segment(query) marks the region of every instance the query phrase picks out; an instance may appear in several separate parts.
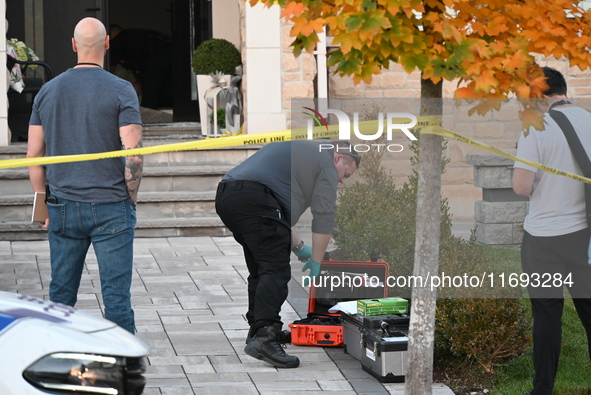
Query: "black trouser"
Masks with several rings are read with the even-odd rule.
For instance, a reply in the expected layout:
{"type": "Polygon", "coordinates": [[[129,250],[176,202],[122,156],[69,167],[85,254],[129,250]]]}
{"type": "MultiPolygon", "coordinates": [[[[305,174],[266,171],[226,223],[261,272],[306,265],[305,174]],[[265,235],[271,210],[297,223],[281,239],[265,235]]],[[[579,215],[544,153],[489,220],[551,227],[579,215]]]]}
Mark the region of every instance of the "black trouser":
{"type": "MultiPolygon", "coordinates": [[[[545,285],[553,285],[555,273],[559,273],[563,281],[571,273],[572,287],[567,286],[580,319],[587,333],[588,348],[591,344],[591,267],[588,263],[588,255],[589,233],[588,228],[574,233],[552,237],[537,237],[525,232],[522,245],[521,256],[523,272],[528,274],[531,282],[536,275],[540,276],[540,286],[536,287],[530,286],[528,290],[531,302],[534,322],[533,327],[533,343],[534,347],[533,358],[535,373],[533,395],[551,395],[557,370],[561,347],[561,320],[564,302],[562,286],[541,287],[545,285]],[[551,278],[546,273],[552,274],[551,278]],[[549,278],[549,282],[544,281],[549,278]]],[[[588,349],[591,357],[591,348],[588,349]]]]}
{"type": "Polygon", "coordinates": [[[248,311],[246,315],[248,322],[251,327],[249,334],[253,335],[259,328],[270,325],[274,325],[281,329],[282,324],[280,314],[281,307],[288,295],[288,283],[291,277],[290,255],[291,237],[291,230],[279,204],[269,189],[261,184],[250,181],[231,181],[219,183],[216,198],[216,211],[224,223],[233,234],[234,238],[243,246],[247,267],[249,271],[248,284],[248,311]]]}

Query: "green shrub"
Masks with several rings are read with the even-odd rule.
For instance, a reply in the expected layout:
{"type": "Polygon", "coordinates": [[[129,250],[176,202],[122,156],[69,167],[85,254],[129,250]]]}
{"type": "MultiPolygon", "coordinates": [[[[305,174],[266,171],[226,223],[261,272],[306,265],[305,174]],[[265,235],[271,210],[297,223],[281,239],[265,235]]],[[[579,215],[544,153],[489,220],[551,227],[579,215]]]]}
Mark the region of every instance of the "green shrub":
{"type": "MultiPolygon", "coordinates": [[[[334,237],[342,256],[352,260],[367,260],[371,254],[375,254],[390,264],[390,276],[411,276],[413,272],[416,221],[417,173],[418,143],[410,145],[414,153],[411,161],[413,172],[402,186],[397,188],[381,163],[382,154],[375,151],[364,152],[359,175],[361,180],[343,190],[339,196],[334,237]]],[[[474,359],[487,371],[491,371],[495,365],[522,352],[529,343],[529,324],[518,289],[499,294],[497,289],[491,288],[478,289],[449,287],[438,289],[438,296],[435,335],[437,357],[446,356],[474,359]]],[[[441,234],[440,241],[439,274],[481,277],[483,273],[492,273],[491,261],[473,241],[465,241],[452,235],[452,224],[447,199],[441,199],[441,234]]],[[[411,288],[390,288],[390,296],[411,297],[411,288]]]]}
{"type": "MultiPolygon", "coordinates": [[[[335,241],[344,255],[356,260],[367,260],[372,253],[389,263],[391,275],[408,277],[413,274],[416,215],[416,203],[418,176],[415,170],[401,187],[397,188],[390,174],[386,171],[381,163],[381,159],[384,153],[373,150],[363,154],[362,165],[358,172],[361,180],[349,186],[340,194],[334,234],[335,241]]],[[[447,200],[442,198],[441,207],[441,244],[444,245],[450,238],[459,243],[461,241],[451,235],[451,217],[447,200]]],[[[390,289],[390,294],[410,298],[411,287],[390,289]]],[[[416,158],[411,158],[412,163],[416,165],[416,158]]],[[[419,145],[413,145],[412,149],[416,150],[419,145]]],[[[379,139],[376,144],[382,144],[379,139]]]]}
{"type": "Polygon", "coordinates": [[[530,331],[531,325],[527,316],[521,299],[495,298],[480,298],[475,296],[474,298],[450,299],[438,299],[437,303],[436,324],[436,347],[439,354],[449,354],[461,358],[465,357],[472,358],[488,373],[493,372],[494,368],[504,361],[518,356],[526,350],[531,340],[530,331]]]}
{"type": "MultiPolygon", "coordinates": [[[[226,110],[225,108],[221,108],[217,110],[217,123],[219,128],[225,129],[226,125],[226,110]]],[[[214,118],[213,114],[214,113],[210,114],[210,123],[213,124],[214,118]]]]}
{"type": "Polygon", "coordinates": [[[198,46],[194,52],[192,61],[193,69],[196,74],[210,74],[218,72],[225,74],[230,74],[234,75],[236,72],[236,68],[242,64],[240,52],[232,43],[224,39],[218,39],[214,38],[203,42],[198,46]]]}

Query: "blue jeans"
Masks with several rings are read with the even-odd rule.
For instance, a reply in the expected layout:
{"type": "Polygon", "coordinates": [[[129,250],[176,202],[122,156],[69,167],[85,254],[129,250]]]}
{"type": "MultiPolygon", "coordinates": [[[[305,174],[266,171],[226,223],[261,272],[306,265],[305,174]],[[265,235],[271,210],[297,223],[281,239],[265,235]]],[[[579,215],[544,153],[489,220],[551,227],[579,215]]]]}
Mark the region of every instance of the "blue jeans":
{"type": "Polygon", "coordinates": [[[52,279],[49,294],[51,301],[71,306],[75,305],[87,251],[92,242],[98,263],[103,301],[105,308],[105,318],[117,324],[131,333],[135,333],[134,313],[131,306],[131,288],[133,265],[133,251],[134,229],[136,222],[136,209],[129,199],[112,203],[89,203],[73,201],[57,197],[57,203],[47,203],[50,221],[48,231],[49,236],[52,279]]]}

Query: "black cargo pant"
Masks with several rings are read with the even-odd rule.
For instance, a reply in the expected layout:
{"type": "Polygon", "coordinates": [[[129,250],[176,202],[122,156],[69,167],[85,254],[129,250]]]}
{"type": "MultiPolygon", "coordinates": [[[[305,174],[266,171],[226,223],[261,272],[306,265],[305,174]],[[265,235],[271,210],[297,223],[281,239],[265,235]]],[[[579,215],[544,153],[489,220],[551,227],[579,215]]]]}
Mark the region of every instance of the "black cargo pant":
{"type": "Polygon", "coordinates": [[[219,183],[216,196],[216,211],[235,238],[243,247],[247,267],[249,272],[248,281],[248,310],[246,317],[250,326],[250,335],[254,335],[257,329],[274,324],[280,331],[282,324],[280,314],[281,307],[288,295],[288,283],[291,277],[290,255],[291,251],[291,229],[278,202],[271,191],[262,184],[250,181],[231,181],[219,183]]]}
{"type": "Polygon", "coordinates": [[[529,275],[530,285],[528,291],[531,300],[533,319],[533,360],[535,372],[533,395],[551,395],[554,384],[562,344],[561,339],[561,319],[564,305],[563,288],[560,283],[566,279],[572,281],[572,285],[566,287],[572,298],[579,317],[586,331],[589,347],[591,347],[591,267],[588,263],[589,230],[585,229],[571,234],[551,237],[537,237],[525,232],[522,244],[521,255],[523,272],[529,275]]]}

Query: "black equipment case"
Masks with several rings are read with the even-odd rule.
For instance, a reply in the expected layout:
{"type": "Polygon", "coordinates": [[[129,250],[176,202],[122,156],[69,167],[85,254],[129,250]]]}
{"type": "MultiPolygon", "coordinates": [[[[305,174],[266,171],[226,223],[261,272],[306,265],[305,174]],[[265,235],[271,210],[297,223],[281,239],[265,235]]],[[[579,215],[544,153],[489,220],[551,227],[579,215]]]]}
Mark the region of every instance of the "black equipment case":
{"type": "Polygon", "coordinates": [[[341,320],[343,328],[344,351],[360,361],[362,360],[362,351],[364,351],[364,342],[365,334],[370,330],[379,330],[383,328],[395,327],[403,330],[408,330],[409,320],[409,316],[405,314],[391,315],[363,316],[357,314],[351,315],[341,312],[341,320]]]}
{"type": "Polygon", "coordinates": [[[363,369],[382,382],[403,382],[406,374],[408,355],[407,356],[408,342],[408,316],[391,319],[391,316],[385,316],[381,319],[376,316],[363,318],[379,318],[372,320],[369,324],[370,328],[365,328],[362,338],[361,363],[363,369]],[[405,320],[406,324],[402,324],[405,320]]]}

